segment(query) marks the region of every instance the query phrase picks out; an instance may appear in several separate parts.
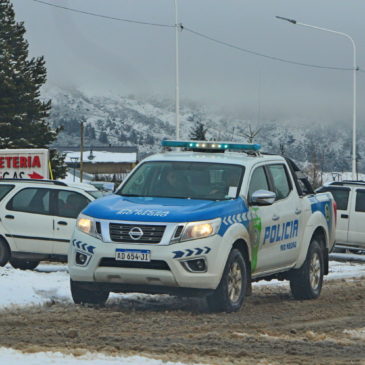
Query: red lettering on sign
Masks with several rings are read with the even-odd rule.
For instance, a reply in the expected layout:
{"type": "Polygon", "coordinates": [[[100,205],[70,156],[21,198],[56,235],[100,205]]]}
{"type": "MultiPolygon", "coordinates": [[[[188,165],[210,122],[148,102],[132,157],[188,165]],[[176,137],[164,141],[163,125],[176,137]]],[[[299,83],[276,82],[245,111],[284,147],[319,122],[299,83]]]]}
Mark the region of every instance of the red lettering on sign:
{"type": "Polygon", "coordinates": [[[27,162],[27,158],[22,156],[18,159],[20,159],[20,168],[26,168],[28,167],[27,162]]]}
{"type": "Polygon", "coordinates": [[[41,160],[39,155],[34,155],[36,156],[0,156],[0,169],[3,168],[7,168],[9,169],[14,168],[41,168],[41,160]]]}
{"type": "Polygon", "coordinates": [[[6,166],[7,168],[11,168],[11,163],[12,157],[6,156],[5,158],[6,162],[6,166]]]}
{"type": "Polygon", "coordinates": [[[19,168],[19,157],[13,157],[13,167],[15,168],[19,168]]]}
{"type": "Polygon", "coordinates": [[[32,167],[34,167],[32,168],[39,167],[40,169],[41,165],[39,156],[34,156],[32,167]]]}

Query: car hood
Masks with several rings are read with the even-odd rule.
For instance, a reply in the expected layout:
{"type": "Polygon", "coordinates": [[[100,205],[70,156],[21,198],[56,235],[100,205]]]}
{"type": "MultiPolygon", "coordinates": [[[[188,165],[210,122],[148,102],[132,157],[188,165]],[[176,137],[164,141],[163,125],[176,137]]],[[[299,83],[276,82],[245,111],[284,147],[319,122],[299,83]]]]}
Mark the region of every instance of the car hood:
{"type": "Polygon", "coordinates": [[[242,199],[240,198],[221,201],[168,198],[138,197],[128,197],[112,195],[97,200],[89,204],[82,213],[95,218],[110,220],[164,222],[186,222],[206,220],[239,213],[246,210],[242,199]]]}

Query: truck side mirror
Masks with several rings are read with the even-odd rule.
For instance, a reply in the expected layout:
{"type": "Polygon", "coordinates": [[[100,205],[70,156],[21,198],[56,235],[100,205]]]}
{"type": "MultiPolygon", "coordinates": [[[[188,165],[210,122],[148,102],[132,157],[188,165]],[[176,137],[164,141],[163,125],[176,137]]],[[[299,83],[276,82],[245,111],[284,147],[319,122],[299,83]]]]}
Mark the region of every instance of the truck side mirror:
{"type": "Polygon", "coordinates": [[[266,190],[258,190],[254,192],[251,197],[251,203],[255,205],[269,205],[273,204],[276,198],[276,194],[273,192],[266,190]]]}

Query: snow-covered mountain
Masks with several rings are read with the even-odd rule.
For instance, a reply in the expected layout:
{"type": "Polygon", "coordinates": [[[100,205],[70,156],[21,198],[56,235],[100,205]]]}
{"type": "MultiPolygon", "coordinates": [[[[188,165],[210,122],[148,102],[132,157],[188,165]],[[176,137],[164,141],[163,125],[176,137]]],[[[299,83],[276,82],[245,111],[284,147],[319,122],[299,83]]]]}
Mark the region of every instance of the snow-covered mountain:
{"type": "MultiPolygon", "coordinates": [[[[110,145],[138,145],[139,151],[143,153],[149,153],[158,151],[162,138],[175,138],[175,110],[174,102],[155,98],[147,99],[138,99],[132,96],[127,97],[114,95],[96,96],[79,91],[54,88],[44,91],[44,98],[52,100],[52,109],[50,120],[54,126],[63,126],[64,130],[60,133],[56,146],[79,145],[80,137],[80,130],[79,123],[84,120],[85,132],[85,146],[110,145]]],[[[247,142],[248,135],[258,132],[253,141],[262,144],[263,151],[271,153],[279,153],[283,151],[287,155],[301,162],[315,162],[326,171],[345,171],[350,169],[351,163],[351,127],[324,125],[319,122],[311,125],[298,121],[285,121],[279,120],[263,121],[259,123],[230,115],[210,111],[205,107],[183,102],[181,108],[180,135],[182,139],[188,139],[192,129],[196,127],[197,122],[202,122],[207,129],[207,139],[247,142]]],[[[358,150],[361,158],[365,150],[364,133],[360,131],[358,142],[358,150]]],[[[365,171],[365,162],[359,159],[359,171],[365,171]]]]}

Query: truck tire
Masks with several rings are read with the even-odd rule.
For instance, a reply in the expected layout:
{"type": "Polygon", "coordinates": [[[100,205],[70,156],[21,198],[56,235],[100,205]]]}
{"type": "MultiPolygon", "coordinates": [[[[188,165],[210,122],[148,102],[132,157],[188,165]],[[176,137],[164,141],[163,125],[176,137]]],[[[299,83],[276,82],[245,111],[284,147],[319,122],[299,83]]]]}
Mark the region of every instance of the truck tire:
{"type": "Polygon", "coordinates": [[[4,266],[8,263],[10,256],[10,251],[9,247],[7,243],[4,239],[0,238],[0,266],[4,266]]]}
{"type": "Polygon", "coordinates": [[[242,254],[238,249],[232,249],[227,260],[226,264],[220,283],[214,293],[206,297],[209,310],[213,312],[231,312],[238,311],[241,307],[245,297],[248,283],[248,277],[247,270],[248,266],[245,259],[242,254]]]}
{"type": "Polygon", "coordinates": [[[23,259],[10,259],[9,261],[12,266],[16,269],[27,270],[32,270],[36,268],[39,264],[39,261],[35,261],[23,259]]]}
{"type": "Polygon", "coordinates": [[[290,280],[290,286],[293,297],[298,300],[315,299],[319,297],[322,288],[324,271],[324,261],[323,254],[318,237],[313,237],[309,247],[306,259],[301,268],[292,273],[290,280]]]}
{"type": "Polygon", "coordinates": [[[107,300],[109,296],[109,291],[105,290],[99,290],[91,284],[88,284],[71,280],[70,281],[70,287],[73,300],[75,304],[93,304],[104,305],[107,300]]]}

